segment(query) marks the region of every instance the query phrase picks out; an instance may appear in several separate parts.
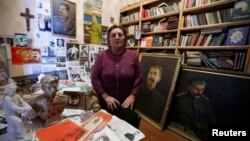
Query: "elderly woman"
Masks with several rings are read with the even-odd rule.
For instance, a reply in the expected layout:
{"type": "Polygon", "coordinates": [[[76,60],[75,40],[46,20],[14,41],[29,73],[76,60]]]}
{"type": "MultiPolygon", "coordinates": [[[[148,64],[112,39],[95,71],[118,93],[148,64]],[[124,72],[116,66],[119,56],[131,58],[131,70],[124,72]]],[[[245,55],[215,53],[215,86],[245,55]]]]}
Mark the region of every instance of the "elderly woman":
{"type": "Polygon", "coordinates": [[[91,80],[93,87],[96,92],[100,97],[100,103],[102,108],[105,109],[112,114],[116,115],[119,117],[136,126],[135,120],[137,119],[136,113],[131,111],[130,108],[132,108],[135,102],[136,97],[142,84],[142,69],[137,55],[134,51],[126,49],[125,45],[126,39],[126,34],[124,28],[116,25],[114,25],[108,29],[108,43],[109,49],[103,51],[98,54],[91,74],[91,80]],[[131,114],[131,116],[125,114],[131,114]]]}

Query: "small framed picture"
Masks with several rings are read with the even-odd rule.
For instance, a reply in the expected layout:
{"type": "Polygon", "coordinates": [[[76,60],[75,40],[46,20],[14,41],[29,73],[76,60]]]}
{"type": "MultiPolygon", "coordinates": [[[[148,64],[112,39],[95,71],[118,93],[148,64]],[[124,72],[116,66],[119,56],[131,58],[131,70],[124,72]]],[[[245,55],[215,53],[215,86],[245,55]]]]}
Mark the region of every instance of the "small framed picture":
{"type": "Polygon", "coordinates": [[[28,43],[27,40],[27,36],[28,35],[24,34],[15,33],[15,42],[16,46],[23,47],[27,47],[28,43]]]}
{"type": "Polygon", "coordinates": [[[66,106],[66,107],[75,108],[85,109],[85,104],[86,106],[85,102],[86,104],[85,98],[85,94],[84,92],[70,91],[64,91],[64,95],[65,94],[69,96],[67,105],[66,106]]]}
{"type": "Polygon", "coordinates": [[[13,46],[14,44],[14,36],[10,35],[0,35],[0,46],[13,46]]]}

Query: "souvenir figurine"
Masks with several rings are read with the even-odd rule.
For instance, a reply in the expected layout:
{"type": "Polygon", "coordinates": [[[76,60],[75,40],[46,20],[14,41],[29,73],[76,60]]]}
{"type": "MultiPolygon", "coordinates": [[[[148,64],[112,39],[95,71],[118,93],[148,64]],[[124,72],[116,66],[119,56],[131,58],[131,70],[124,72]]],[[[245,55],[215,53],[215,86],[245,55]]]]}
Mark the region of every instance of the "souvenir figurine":
{"type": "Polygon", "coordinates": [[[31,106],[22,99],[20,95],[16,94],[16,89],[17,87],[15,83],[13,82],[9,82],[6,87],[6,93],[7,93],[3,100],[2,106],[4,111],[5,111],[5,115],[7,120],[7,126],[8,124],[7,131],[7,137],[8,141],[14,141],[25,140],[25,141],[29,139],[27,128],[25,128],[25,123],[29,122],[29,124],[33,124],[32,123],[30,120],[30,114],[33,113],[33,110],[31,106]]]}

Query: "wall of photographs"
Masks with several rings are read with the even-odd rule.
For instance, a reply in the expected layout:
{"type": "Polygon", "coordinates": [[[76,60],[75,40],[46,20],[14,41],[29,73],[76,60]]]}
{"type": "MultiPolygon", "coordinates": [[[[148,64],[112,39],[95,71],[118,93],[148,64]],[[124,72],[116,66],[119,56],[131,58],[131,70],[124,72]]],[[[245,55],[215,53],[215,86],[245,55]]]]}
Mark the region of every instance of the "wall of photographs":
{"type": "MultiPolygon", "coordinates": [[[[57,16],[55,11],[58,11],[56,7],[58,7],[59,0],[38,0],[34,1],[24,0],[16,0],[14,5],[9,1],[1,1],[1,5],[4,5],[5,9],[0,9],[2,19],[0,29],[0,45],[6,47],[7,57],[8,74],[12,77],[16,77],[62,70],[67,70],[68,65],[69,67],[73,66],[66,63],[73,64],[76,62],[67,60],[67,43],[79,43],[79,49],[81,44],[86,44],[85,40],[83,12],[85,10],[84,3],[88,3],[91,9],[97,12],[99,12],[98,21],[102,28],[101,38],[99,43],[95,45],[91,44],[87,46],[96,46],[96,52],[101,48],[107,43],[107,27],[119,23],[119,12],[113,12],[118,11],[123,7],[139,1],[140,0],[115,1],[111,3],[107,0],[62,0],[65,2],[72,5],[73,9],[76,4],[75,10],[76,24],[76,36],[72,37],[67,35],[57,34],[53,33],[53,18],[57,16]],[[20,16],[20,13],[25,13],[25,8],[29,8],[30,14],[35,16],[30,21],[30,31],[27,31],[25,18],[20,16]],[[58,3],[54,5],[54,7],[52,3],[58,3]],[[108,8],[112,6],[112,9],[108,8]]],[[[90,69],[96,53],[91,53],[88,58],[83,56],[79,55],[79,66],[86,66],[86,74],[90,69]]],[[[90,25],[93,19],[91,15],[92,13],[88,13],[90,18],[88,19],[90,25]]],[[[90,49],[91,52],[94,49],[90,49]]]]}

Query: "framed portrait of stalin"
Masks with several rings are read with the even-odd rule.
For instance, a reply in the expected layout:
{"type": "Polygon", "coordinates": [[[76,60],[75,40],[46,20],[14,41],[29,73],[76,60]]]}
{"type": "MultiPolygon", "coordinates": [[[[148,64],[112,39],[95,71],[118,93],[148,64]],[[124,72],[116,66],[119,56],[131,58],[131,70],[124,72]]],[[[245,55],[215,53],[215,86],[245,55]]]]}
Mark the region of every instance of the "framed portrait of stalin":
{"type": "Polygon", "coordinates": [[[250,95],[249,96],[250,88],[249,86],[250,82],[250,76],[244,75],[235,74],[216,71],[208,71],[197,69],[182,68],[178,77],[178,79],[171,104],[167,124],[168,128],[173,131],[191,140],[214,140],[212,136],[212,129],[222,129],[226,131],[233,130],[238,130],[243,131],[249,129],[250,121],[250,116],[249,112],[250,102],[249,103],[250,95]]]}
{"type": "Polygon", "coordinates": [[[140,54],[140,59],[142,67],[143,75],[143,84],[141,89],[136,99],[136,111],[145,119],[151,123],[156,127],[161,130],[164,128],[165,123],[170,103],[173,91],[180,67],[181,61],[181,56],[166,54],[143,53],[140,54]]]}
{"type": "Polygon", "coordinates": [[[66,0],[52,0],[52,9],[53,13],[52,28],[54,34],[60,34],[62,35],[75,37],[76,35],[76,4],[66,0]]]}

